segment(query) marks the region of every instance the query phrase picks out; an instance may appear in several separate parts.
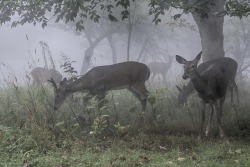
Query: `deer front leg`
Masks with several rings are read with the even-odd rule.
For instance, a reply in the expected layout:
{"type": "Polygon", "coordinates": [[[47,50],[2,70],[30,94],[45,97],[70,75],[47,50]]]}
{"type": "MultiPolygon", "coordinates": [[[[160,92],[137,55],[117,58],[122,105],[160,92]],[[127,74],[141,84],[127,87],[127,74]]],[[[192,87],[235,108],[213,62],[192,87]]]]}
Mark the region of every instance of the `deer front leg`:
{"type": "Polygon", "coordinates": [[[200,129],[199,140],[203,135],[203,129],[205,118],[205,107],[206,103],[202,100],[202,106],[201,113],[201,117],[200,121],[201,120],[200,125],[200,129]]]}
{"type": "Polygon", "coordinates": [[[83,105],[85,108],[87,103],[93,96],[93,94],[89,92],[88,94],[87,92],[87,95],[83,97],[83,105]]]}
{"type": "Polygon", "coordinates": [[[132,86],[131,87],[130,91],[140,100],[142,107],[142,112],[145,112],[147,100],[148,95],[147,94],[148,92],[144,84],[145,83],[138,83],[132,86]]]}
{"type": "Polygon", "coordinates": [[[216,116],[217,120],[217,123],[219,127],[220,133],[220,137],[223,138],[225,137],[225,135],[222,125],[221,121],[221,117],[222,111],[219,110],[223,107],[222,106],[218,107],[218,101],[216,101],[213,106],[216,116]]]}
{"type": "Polygon", "coordinates": [[[100,112],[100,109],[104,106],[105,92],[104,92],[97,94],[98,104],[98,109],[100,112]]]}

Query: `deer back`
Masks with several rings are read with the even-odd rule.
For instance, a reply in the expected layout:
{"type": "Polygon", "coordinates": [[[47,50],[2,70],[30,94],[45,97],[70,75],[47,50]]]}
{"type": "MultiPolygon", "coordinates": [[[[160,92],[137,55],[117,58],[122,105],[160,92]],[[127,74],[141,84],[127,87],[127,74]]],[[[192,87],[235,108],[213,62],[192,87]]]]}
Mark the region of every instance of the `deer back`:
{"type": "Polygon", "coordinates": [[[57,84],[58,83],[61,81],[62,77],[62,75],[57,71],[52,69],[50,70],[45,68],[39,67],[35,68],[30,72],[32,73],[30,73],[34,83],[42,82],[46,82],[51,78],[53,78],[57,84]]]}
{"type": "Polygon", "coordinates": [[[92,69],[79,79],[80,80],[85,80],[85,78],[89,78],[90,80],[91,87],[95,87],[98,83],[99,86],[102,85],[105,87],[105,90],[117,89],[128,87],[133,84],[137,82],[142,82],[144,83],[149,78],[150,72],[149,68],[144,64],[137,62],[129,61],[131,62],[125,62],[112,65],[103,66],[99,66],[92,69]]]}

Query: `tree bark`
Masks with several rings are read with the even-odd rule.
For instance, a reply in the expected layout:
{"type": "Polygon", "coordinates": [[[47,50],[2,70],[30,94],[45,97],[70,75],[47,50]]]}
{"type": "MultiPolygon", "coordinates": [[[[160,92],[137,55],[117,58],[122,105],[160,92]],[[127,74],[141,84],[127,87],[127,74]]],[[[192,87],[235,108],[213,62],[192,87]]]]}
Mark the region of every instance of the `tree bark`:
{"type": "Polygon", "coordinates": [[[129,17],[131,17],[129,14],[128,21],[128,35],[127,50],[127,61],[131,60],[130,59],[130,44],[131,40],[132,26],[131,18],[129,17]]]}
{"type": "Polygon", "coordinates": [[[86,33],[85,32],[86,36],[86,37],[90,45],[85,51],[84,53],[84,57],[80,73],[82,75],[86,73],[89,67],[89,64],[94,52],[94,48],[98,45],[97,44],[110,35],[116,32],[116,28],[115,30],[111,30],[105,33],[100,36],[94,41],[92,41],[90,36],[86,33]]]}
{"type": "MultiPolygon", "coordinates": [[[[203,58],[203,62],[213,59],[226,56],[225,55],[224,48],[223,40],[224,42],[223,27],[224,21],[224,17],[219,17],[212,14],[214,13],[223,11],[224,9],[225,0],[211,0],[210,2],[214,4],[209,6],[210,10],[208,14],[208,17],[202,17],[197,13],[192,13],[194,19],[199,29],[201,40],[202,49],[203,53],[202,52],[203,58]]],[[[198,1],[196,0],[190,0],[191,3],[197,3],[198,1]]],[[[207,1],[205,0],[199,0],[199,4],[203,2],[201,1],[207,1]]]]}
{"type": "Polygon", "coordinates": [[[86,73],[88,69],[90,64],[89,65],[91,58],[92,58],[95,46],[94,45],[90,45],[89,48],[86,49],[84,53],[84,57],[80,73],[82,75],[86,73]]]}
{"type": "Polygon", "coordinates": [[[139,55],[136,60],[137,61],[139,62],[142,57],[146,47],[148,44],[148,38],[146,35],[146,38],[143,43],[142,48],[139,54],[139,55]]]}
{"type": "Polygon", "coordinates": [[[113,64],[116,64],[117,62],[117,54],[115,46],[113,39],[113,37],[111,33],[107,38],[107,42],[108,41],[112,52],[112,56],[113,64]]]}

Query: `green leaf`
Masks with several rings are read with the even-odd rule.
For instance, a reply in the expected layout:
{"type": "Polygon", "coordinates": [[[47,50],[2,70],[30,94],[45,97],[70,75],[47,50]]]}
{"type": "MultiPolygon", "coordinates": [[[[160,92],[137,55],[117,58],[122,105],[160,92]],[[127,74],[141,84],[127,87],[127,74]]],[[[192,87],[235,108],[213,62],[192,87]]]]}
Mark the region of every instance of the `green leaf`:
{"type": "Polygon", "coordinates": [[[110,21],[118,22],[116,21],[118,21],[117,18],[110,14],[109,13],[108,17],[110,21]]]}
{"type": "Polygon", "coordinates": [[[182,14],[177,14],[173,16],[174,20],[176,20],[180,18],[182,14]]]}

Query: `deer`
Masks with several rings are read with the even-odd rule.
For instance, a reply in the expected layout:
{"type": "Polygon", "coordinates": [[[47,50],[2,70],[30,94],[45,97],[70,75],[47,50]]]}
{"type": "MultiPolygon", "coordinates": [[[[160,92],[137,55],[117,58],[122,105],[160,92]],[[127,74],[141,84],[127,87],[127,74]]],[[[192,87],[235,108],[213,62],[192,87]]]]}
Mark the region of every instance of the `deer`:
{"type": "MultiPolygon", "coordinates": [[[[197,69],[198,73],[201,74],[208,69],[211,65],[215,64],[219,64],[224,67],[223,68],[227,69],[225,72],[227,79],[228,77],[229,83],[228,87],[229,86],[231,94],[231,104],[233,104],[233,89],[235,90],[237,99],[237,103],[239,104],[239,99],[238,88],[235,80],[238,67],[238,63],[233,59],[229,57],[220,57],[222,58],[217,58],[200,64],[197,69]]],[[[178,99],[179,105],[183,106],[186,102],[188,97],[194,90],[195,89],[193,84],[190,80],[188,83],[188,84],[183,86],[183,88],[180,88],[180,87],[176,85],[177,88],[179,92],[178,99]]]]}
{"type": "Polygon", "coordinates": [[[36,67],[38,68],[34,68],[30,73],[31,76],[33,80],[33,84],[43,83],[47,82],[51,77],[55,82],[57,84],[62,80],[62,76],[61,73],[56,70],[52,69],[49,69],[41,67],[36,67]]]}
{"type": "Polygon", "coordinates": [[[168,72],[172,65],[173,59],[173,57],[169,56],[169,61],[167,62],[152,62],[148,64],[149,67],[153,75],[152,78],[154,79],[157,74],[158,74],[162,75],[163,79],[164,82],[166,79],[166,73],[168,72]]]}
{"type": "Polygon", "coordinates": [[[194,60],[190,61],[188,61],[182,57],[178,55],[176,55],[176,60],[179,64],[183,64],[184,66],[184,73],[181,77],[186,80],[186,79],[190,78],[191,81],[196,91],[198,92],[199,96],[202,100],[203,105],[201,117],[200,136],[201,138],[203,135],[203,126],[205,118],[205,105],[206,103],[210,104],[211,109],[212,109],[205,133],[206,137],[208,137],[209,133],[210,126],[213,114],[215,111],[218,127],[219,125],[219,134],[221,138],[226,138],[224,130],[222,125],[221,118],[223,104],[225,100],[227,87],[229,82],[229,80],[226,72],[228,69],[224,66],[220,64],[210,64],[210,66],[204,71],[200,74],[198,73],[197,66],[199,61],[201,57],[202,52],[200,52],[195,58],[194,60]]]}
{"type": "Polygon", "coordinates": [[[117,90],[126,89],[130,91],[140,102],[142,107],[142,111],[145,111],[146,105],[148,98],[148,91],[146,88],[145,83],[148,79],[150,75],[150,71],[147,65],[137,62],[129,61],[131,62],[124,62],[111,65],[99,66],[95,67],[90,70],[85,74],[76,80],[68,84],[67,83],[67,79],[65,78],[61,81],[58,88],[55,82],[52,77],[49,81],[54,88],[55,97],[54,108],[56,110],[62,105],[65,100],[67,96],[72,95],[73,93],[85,90],[88,92],[87,97],[93,98],[91,97],[97,96],[99,102],[98,108],[102,107],[103,103],[101,103],[105,97],[106,92],[112,90],[117,90]]]}

